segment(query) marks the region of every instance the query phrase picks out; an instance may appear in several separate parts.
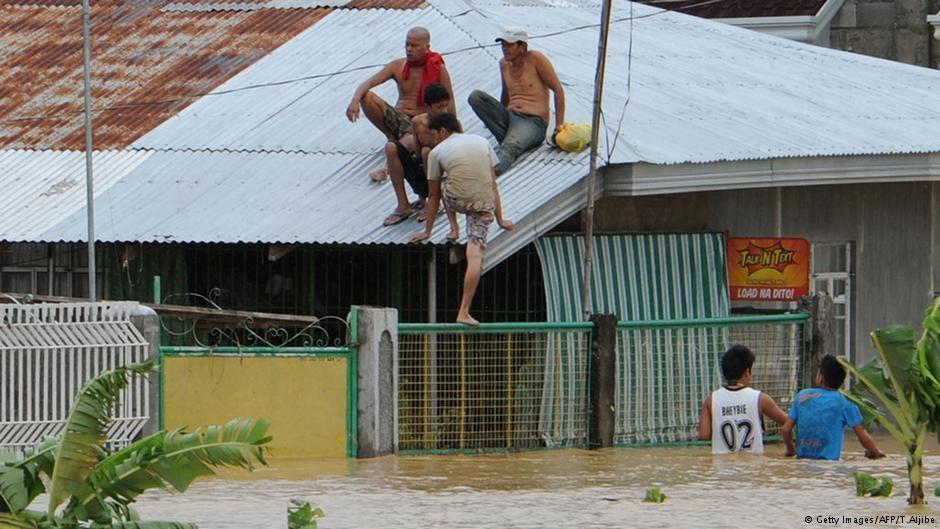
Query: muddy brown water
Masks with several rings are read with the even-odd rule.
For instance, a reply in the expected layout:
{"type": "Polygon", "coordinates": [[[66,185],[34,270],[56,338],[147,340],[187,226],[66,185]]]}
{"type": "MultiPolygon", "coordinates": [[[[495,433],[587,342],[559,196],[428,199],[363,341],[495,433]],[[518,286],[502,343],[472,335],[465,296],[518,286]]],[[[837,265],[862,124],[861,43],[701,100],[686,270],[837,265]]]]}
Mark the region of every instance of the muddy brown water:
{"type": "Polygon", "coordinates": [[[906,463],[890,437],[875,436],[889,457],[876,461],[866,460],[852,435],[840,462],[818,462],[782,458],[783,444],[770,444],[767,457],[741,456],[712,457],[706,446],[542,451],[525,453],[445,456],[394,456],[368,460],[277,460],[251,474],[232,473],[198,482],[183,496],[150,491],[137,504],[143,518],[195,522],[203,529],[286,528],[286,509],[290,498],[313,500],[327,515],[319,521],[319,529],[360,528],[510,528],[575,527],[608,528],[636,527],[667,528],[719,527],[775,528],[782,527],[940,527],[940,498],[933,497],[933,489],[940,484],[940,450],[935,440],[929,440],[925,459],[928,506],[915,508],[907,505],[906,463]],[[856,498],[852,473],[857,470],[895,479],[895,495],[889,498],[856,498]],[[661,486],[668,497],[664,504],[642,503],[647,487],[661,486]],[[854,517],[905,516],[904,522],[854,521],[854,517]],[[917,524],[909,518],[915,515],[926,518],[917,524]]]}

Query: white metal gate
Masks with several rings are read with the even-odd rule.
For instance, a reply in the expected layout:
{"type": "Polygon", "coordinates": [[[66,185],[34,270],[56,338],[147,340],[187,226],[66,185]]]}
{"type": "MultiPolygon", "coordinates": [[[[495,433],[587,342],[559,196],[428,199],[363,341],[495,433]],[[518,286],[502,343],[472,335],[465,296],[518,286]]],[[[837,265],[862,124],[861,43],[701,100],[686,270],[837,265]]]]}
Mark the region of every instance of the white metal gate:
{"type": "MultiPolygon", "coordinates": [[[[144,361],[149,355],[149,344],[129,319],[138,309],[138,304],[129,302],[19,305],[0,305],[0,446],[20,449],[36,445],[46,436],[59,434],[64,427],[72,401],[85,382],[103,372],[126,364],[144,361]]],[[[149,418],[149,381],[137,376],[121,394],[114,412],[114,421],[109,432],[109,440],[115,448],[128,444],[142,429],[149,418]]]]}

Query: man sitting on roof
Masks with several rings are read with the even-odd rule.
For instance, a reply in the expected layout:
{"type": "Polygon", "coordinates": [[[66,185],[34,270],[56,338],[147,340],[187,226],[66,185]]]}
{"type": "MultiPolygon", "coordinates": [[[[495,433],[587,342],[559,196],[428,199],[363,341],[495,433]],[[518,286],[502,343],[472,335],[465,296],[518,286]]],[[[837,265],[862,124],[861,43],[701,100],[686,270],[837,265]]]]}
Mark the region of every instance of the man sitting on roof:
{"type": "MultiPolygon", "coordinates": [[[[413,121],[414,133],[417,147],[420,152],[421,168],[421,177],[424,178],[423,183],[425,192],[421,195],[413,184],[413,189],[420,195],[423,201],[427,198],[427,180],[425,176],[424,169],[427,165],[429,153],[436,145],[434,135],[429,127],[429,123],[443,113],[449,112],[449,108],[453,105],[451,96],[446,87],[439,83],[433,83],[424,90],[424,98],[428,111],[415,117],[413,121]]],[[[452,225],[456,224],[455,212],[446,209],[448,217],[452,221],[452,225]]],[[[416,219],[420,222],[425,222],[427,212],[423,211],[416,219]]],[[[452,240],[457,239],[457,234],[452,233],[448,238],[452,240]]],[[[406,181],[408,179],[406,170],[406,181]]]]}
{"type": "Polygon", "coordinates": [[[504,58],[499,62],[502,84],[501,97],[499,101],[482,91],[474,90],[469,97],[470,106],[496,138],[500,145],[498,152],[499,162],[496,168],[496,175],[504,173],[520,155],[539,146],[545,140],[550,111],[548,93],[550,89],[554,94],[555,120],[555,133],[564,124],[565,108],[565,97],[564,90],[550,61],[541,52],[528,50],[528,36],[525,29],[517,27],[506,28],[501,37],[496,39],[501,45],[504,58]]]}
{"type": "MultiPolygon", "coordinates": [[[[494,220],[505,230],[513,230],[513,223],[503,217],[498,189],[493,168],[498,161],[496,154],[487,140],[479,136],[461,133],[462,127],[454,114],[444,113],[431,120],[428,127],[434,136],[436,145],[430,152],[427,163],[427,172],[430,194],[427,205],[426,229],[411,236],[410,242],[426,241],[430,236],[435,222],[439,199],[443,200],[449,211],[465,213],[467,224],[466,269],[462,296],[456,322],[477,326],[478,321],[468,313],[481,275],[483,253],[489,228],[494,220]],[[441,177],[446,173],[446,179],[441,177]]],[[[451,227],[451,233],[456,239],[457,225],[455,215],[451,227]]]]}
{"type": "MultiPolygon", "coordinates": [[[[357,87],[346,111],[347,118],[352,122],[358,121],[361,110],[375,127],[384,134],[389,142],[411,142],[402,144],[414,153],[416,149],[413,139],[405,138],[412,130],[411,118],[425,110],[423,91],[429,84],[440,82],[452,93],[451,80],[443,59],[439,54],[430,50],[430,34],[426,28],[414,27],[409,30],[406,37],[406,57],[392,61],[357,87]],[[393,106],[374,94],[371,89],[388,81],[394,80],[398,89],[398,102],[393,106]]],[[[396,212],[406,215],[402,220],[413,212],[412,206],[400,196],[396,212]]],[[[369,173],[373,180],[382,182],[386,177],[386,167],[381,167],[369,173]]],[[[450,111],[455,112],[452,102],[450,111]]],[[[387,159],[390,152],[386,149],[387,159]]]]}

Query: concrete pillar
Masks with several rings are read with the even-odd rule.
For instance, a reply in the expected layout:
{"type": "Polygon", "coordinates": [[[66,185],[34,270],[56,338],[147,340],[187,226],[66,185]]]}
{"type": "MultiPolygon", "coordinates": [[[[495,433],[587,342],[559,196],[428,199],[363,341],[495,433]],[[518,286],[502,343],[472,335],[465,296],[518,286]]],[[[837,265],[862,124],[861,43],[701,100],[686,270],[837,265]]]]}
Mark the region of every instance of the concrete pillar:
{"type": "Polygon", "coordinates": [[[398,396],[397,392],[398,354],[398,310],[390,308],[355,306],[352,311],[357,320],[355,341],[357,345],[358,383],[357,421],[358,458],[367,458],[396,453],[398,449],[398,396]]]}
{"type": "MultiPolygon", "coordinates": [[[[153,309],[142,305],[138,305],[135,312],[130,318],[131,324],[135,326],[149,344],[149,353],[148,358],[157,359],[159,352],[160,322],[159,317],[153,309]]],[[[142,433],[145,436],[155,433],[159,430],[160,426],[159,416],[160,412],[159,393],[159,373],[154,373],[149,378],[148,394],[149,404],[147,412],[149,419],[144,426],[142,433]]]]}
{"type": "Polygon", "coordinates": [[[617,317],[611,314],[591,315],[591,320],[593,324],[590,363],[589,397],[590,415],[590,425],[588,435],[588,444],[590,449],[606,448],[612,446],[616,422],[614,403],[616,364],[617,317]]]}

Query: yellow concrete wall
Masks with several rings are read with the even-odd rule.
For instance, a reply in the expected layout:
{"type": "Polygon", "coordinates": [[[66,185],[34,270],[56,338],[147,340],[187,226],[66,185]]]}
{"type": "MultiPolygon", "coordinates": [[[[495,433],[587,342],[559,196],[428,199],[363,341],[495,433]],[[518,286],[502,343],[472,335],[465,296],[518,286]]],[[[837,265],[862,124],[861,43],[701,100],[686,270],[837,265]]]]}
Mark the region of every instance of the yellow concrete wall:
{"type": "Polygon", "coordinates": [[[304,457],[345,457],[347,426],[347,359],[340,357],[225,357],[220,356],[186,357],[164,356],[164,428],[193,427],[212,424],[223,424],[235,417],[263,417],[271,422],[271,456],[275,458],[304,457]]]}

